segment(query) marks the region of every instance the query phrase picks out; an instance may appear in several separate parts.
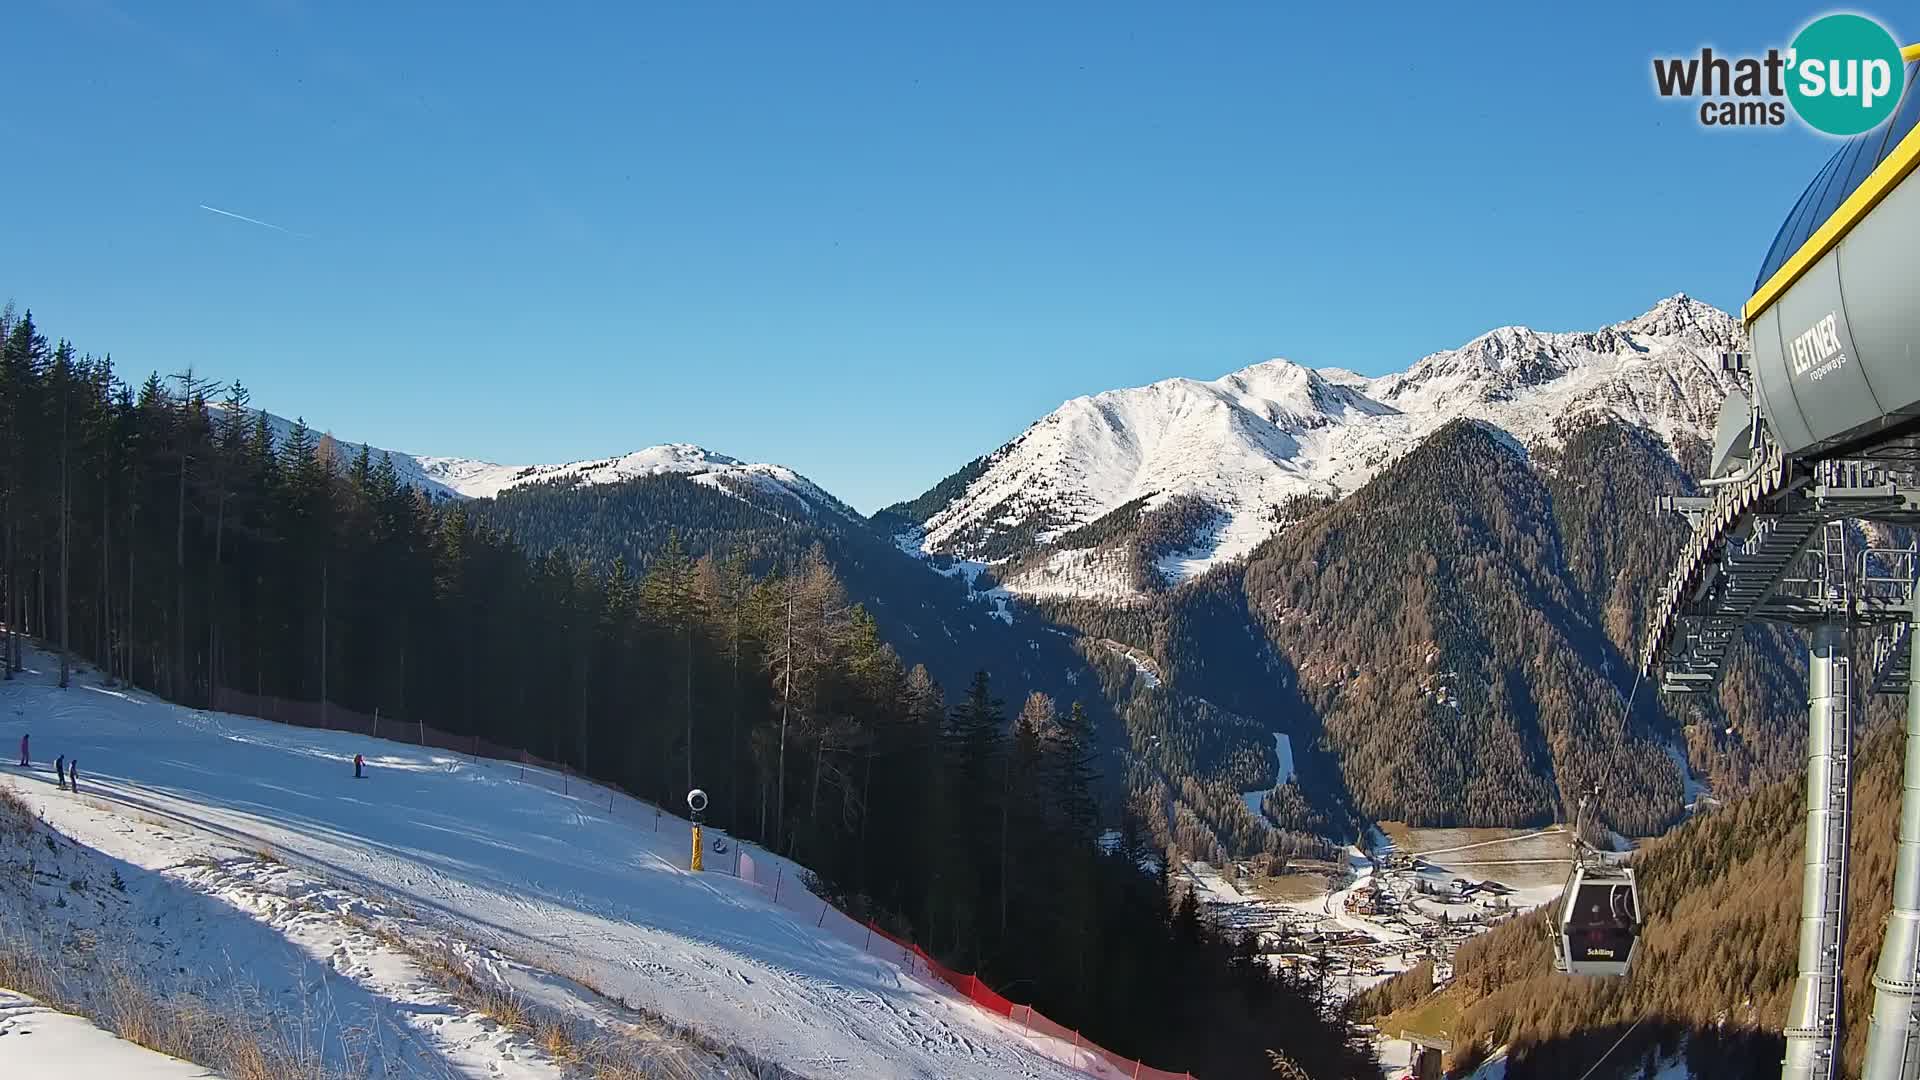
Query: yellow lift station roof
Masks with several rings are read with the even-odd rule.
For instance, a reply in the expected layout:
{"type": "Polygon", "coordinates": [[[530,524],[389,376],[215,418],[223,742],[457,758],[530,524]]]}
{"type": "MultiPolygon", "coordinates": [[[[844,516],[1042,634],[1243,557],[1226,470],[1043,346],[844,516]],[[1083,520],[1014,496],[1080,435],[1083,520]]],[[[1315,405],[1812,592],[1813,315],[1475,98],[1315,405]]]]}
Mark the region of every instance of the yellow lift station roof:
{"type": "Polygon", "coordinates": [[[1749,324],[1768,308],[1920,163],[1920,133],[1916,133],[1916,119],[1920,119],[1920,89],[1916,89],[1916,76],[1920,74],[1920,43],[1905,47],[1902,57],[1908,61],[1903,98],[1889,123],[1847,141],[1813,180],[1780,228],[1757,277],[1753,294],[1743,309],[1743,319],[1749,324]]]}

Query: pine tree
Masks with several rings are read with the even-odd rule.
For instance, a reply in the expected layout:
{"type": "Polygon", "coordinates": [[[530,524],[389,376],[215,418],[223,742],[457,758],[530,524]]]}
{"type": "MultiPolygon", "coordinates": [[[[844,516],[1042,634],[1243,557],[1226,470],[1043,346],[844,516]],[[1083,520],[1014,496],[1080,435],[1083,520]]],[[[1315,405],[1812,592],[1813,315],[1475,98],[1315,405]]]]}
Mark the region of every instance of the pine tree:
{"type": "Polygon", "coordinates": [[[57,403],[58,423],[59,563],[59,586],[60,670],[58,684],[61,689],[69,688],[71,659],[70,533],[71,513],[70,496],[71,490],[70,463],[72,444],[71,406],[72,390],[75,375],[73,349],[69,342],[62,340],[55,350],[50,371],[50,390],[57,403]]]}
{"type": "MultiPolygon", "coordinates": [[[[695,787],[693,711],[694,632],[701,615],[701,598],[695,590],[694,569],[681,544],[678,532],[670,534],[667,548],[648,575],[642,592],[650,616],[668,630],[678,645],[681,677],[677,688],[684,734],[679,746],[679,755],[684,761],[685,791],[695,787]]],[[[673,758],[671,745],[662,745],[662,765],[673,758]]]]}

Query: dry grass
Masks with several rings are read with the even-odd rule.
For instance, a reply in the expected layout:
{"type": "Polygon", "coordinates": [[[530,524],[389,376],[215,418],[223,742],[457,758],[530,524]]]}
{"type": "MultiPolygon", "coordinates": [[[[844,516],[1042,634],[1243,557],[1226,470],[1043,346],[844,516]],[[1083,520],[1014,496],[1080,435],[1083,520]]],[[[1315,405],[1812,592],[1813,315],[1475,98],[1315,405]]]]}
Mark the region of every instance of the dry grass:
{"type": "Polygon", "coordinates": [[[555,1062],[566,1064],[576,1063],[580,1058],[581,1046],[572,1026],[557,1016],[540,1015],[533,1018],[531,1034],[535,1043],[555,1062]]]}
{"type": "Polygon", "coordinates": [[[43,1001],[56,1001],[65,997],[64,984],[56,967],[37,951],[22,947],[24,943],[9,939],[0,941],[0,985],[43,1001]]]}
{"type": "Polygon", "coordinates": [[[143,982],[132,963],[89,963],[81,970],[49,959],[49,951],[23,936],[0,941],[0,984],[53,1008],[86,1018],[123,1039],[155,1051],[208,1068],[232,1080],[331,1080],[331,1073],[315,1054],[300,1048],[258,1004],[234,995],[226,1001],[188,992],[161,993],[143,982]]]}
{"type": "MultiPolygon", "coordinates": [[[[233,987],[216,993],[151,982],[123,943],[103,948],[92,928],[61,929],[32,903],[31,883],[17,899],[24,918],[0,924],[0,986],[28,995],[48,1007],[85,1018],[129,1042],[199,1065],[232,1080],[332,1080],[331,1072],[317,1054],[303,1047],[305,1040],[296,1021],[233,987]]],[[[26,855],[37,849],[37,819],[11,787],[0,787],[0,839],[18,845],[26,855]]],[[[64,891],[87,892],[86,878],[75,872],[64,891]]],[[[111,885],[124,889],[125,884],[115,867],[111,885]]],[[[44,836],[52,848],[54,833],[49,829],[44,836]]],[[[56,895],[55,906],[65,906],[64,898],[56,895]]]]}
{"type": "Polygon", "coordinates": [[[523,998],[500,980],[482,976],[461,958],[451,945],[443,943],[436,949],[418,949],[405,944],[405,939],[391,932],[383,938],[405,949],[420,965],[424,973],[469,1009],[515,1031],[531,1035],[534,1027],[531,1008],[523,998]]]}
{"type": "MultiPolygon", "coordinates": [[[[529,1001],[497,977],[477,970],[447,942],[430,949],[412,942],[387,926],[373,930],[381,940],[410,955],[430,980],[454,997],[460,1005],[528,1039],[553,1061],[593,1080],[697,1080],[713,1070],[701,1068],[701,1060],[734,1062],[759,1077],[778,1078],[791,1075],[777,1065],[744,1059],[737,1051],[703,1035],[622,1003],[623,1007],[638,1014],[645,1022],[621,1028],[581,1020],[529,1001]]],[[[589,982],[575,978],[575,982],[604,998],[589,982]]]]}
{"type": "Polygon", "coordinates": [[[11,784],[0,788],[0,833],[12,837],[23,837],[31,833],[37,819],[32,810],[11,784]]]}
{"type": "Polygon", "coordinates": [[[1312,1080],[1309,1074],[1283,1053],[1270,1050],[1267,1053],[1272,1065],[1272,1071],[1279,1074],[1286,1080],[1312,1080]]]}
{"type": "Polygon", "coordinates": [[[158,997],[123,968],[116,968],[108,977],[104,1006],[95,1019],[123,1038],[177,1058],[205,1065],[233,1080],[311,1080],[329,1075],[317,1056],[298,1047],[246,1003],[237,999],[218,1003],[186,992],[158,997]]]}

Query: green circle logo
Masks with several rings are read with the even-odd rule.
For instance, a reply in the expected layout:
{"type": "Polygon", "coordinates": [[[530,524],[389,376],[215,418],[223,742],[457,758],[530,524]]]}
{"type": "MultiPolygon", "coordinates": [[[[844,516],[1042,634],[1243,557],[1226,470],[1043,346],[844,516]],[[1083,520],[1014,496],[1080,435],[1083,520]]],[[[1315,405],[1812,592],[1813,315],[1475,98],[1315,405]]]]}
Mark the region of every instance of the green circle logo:
{"type": "Polygon", "coordinates": [[[1813,21],[1792,41],[1787,94],[1797,114],[1810,126],[1829,135],[1852,136],[1871,130],[1887,120],[1899,102],[1904,85],[1905,69],[1899,44],[1885,28],[1871,19],[1855,14],[1832,14],[1813,21]]]}

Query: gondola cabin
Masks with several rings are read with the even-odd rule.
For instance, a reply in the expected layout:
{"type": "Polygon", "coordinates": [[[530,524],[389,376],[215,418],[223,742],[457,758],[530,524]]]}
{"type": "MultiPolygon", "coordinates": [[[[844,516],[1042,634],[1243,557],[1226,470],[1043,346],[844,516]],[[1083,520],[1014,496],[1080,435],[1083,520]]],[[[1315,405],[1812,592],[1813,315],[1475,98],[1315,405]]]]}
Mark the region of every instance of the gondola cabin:
{"type": "Polygon", "coordinates": [[[1556,966],[1561,972],[1574,975],[1625,976],[1628,972],[1641,930],[1640,904],[1632,870],[1622,867],[1595,865],[1576,865],[1557,914],[1556,966]]]}

